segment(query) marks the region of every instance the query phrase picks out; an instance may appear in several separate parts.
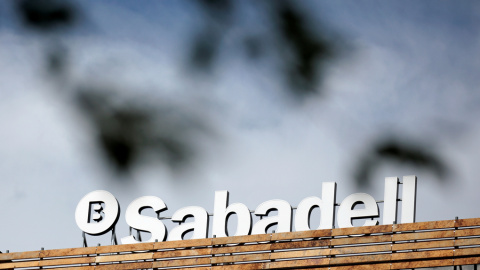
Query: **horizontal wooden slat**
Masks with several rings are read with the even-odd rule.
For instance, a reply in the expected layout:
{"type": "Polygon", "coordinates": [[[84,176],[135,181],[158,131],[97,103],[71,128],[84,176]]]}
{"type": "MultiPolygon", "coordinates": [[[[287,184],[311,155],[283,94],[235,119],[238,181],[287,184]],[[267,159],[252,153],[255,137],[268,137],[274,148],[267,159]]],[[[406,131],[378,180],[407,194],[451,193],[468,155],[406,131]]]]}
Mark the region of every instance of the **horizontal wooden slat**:
{"type": "Polygon", "coordinates": [[[115,245],[107,246],[98,246],[96,249],[96,254],[111,253],[125,252],[134,251],[153,250],[153,244],[155,243],[138,243],[136,244],[115,245]]]}
{"type": "Polygon", "coordinates": [[[326,240],[319,240],[299,241],[284,242],[276,243],[272,243],[271,245],[271,249],[273,250],[286,249],[296,249],[300,248],[317,247],[325,247],[330,246],[330,239],[326,240]]]}
{"type": "Polygon", "coordinates": [[[476,245],[480,245],[480,238],[476,237],[478,238],[459,239],[457,239],[454,241],[454,245],[451,246],[461,246],[476,245]]]}
{"type": "Polygon", "coordinates": [[[155,242],[154,245],[153,249],[157,250],[160,249],[182,248],[191,247],[200,247],[211,246],[212,244],[212,238],[207,238],[203,239],[193,239],[183,240],[173,241],[159,242],[155,242]]]}
{"type": "Polygon", "coordinates": [[[449,266],[453,266],[453,259],[442,259],[440,260],[431,260],[415,261],[397,262],[393,262],[391,266],[391,269],[406,269],[419,268],[434,267],[449,266]]]}
{"type": "Polygon", "coordinates": [[[352,265],[344,266],[338,266],[330,267],[329,270],[349,270],[353,269],[358,270],[385,270],[390,269],[391,264],[389,263],[379,263],[377,264],[365,264],[350,266],[352,265]]]}
{"type": "Polygon", "coordinates": [[[28,252],[23,252],[5,253],[0,253],[0,261],[9,260],[26,259],[39,258],[40,251],[26,251],[28,252]]]}
{"type": "Polygon", "coordinates": [[[258,235],[237,236],[227,237],[215,238],[211,239],[213,240],[212,244],[215,245],[233,244],[257,242],[267,242],[271,240],[271,234],[256,234],[258,235]]]}
{"type": "Polygon", "coordinates": [[[475,255],[480,255],[480,248],[463,248],[461,249],[456,249],[454,252],[454,256],[456,257],[460,256],[475,255]]]}
{"type": "Polygon", "coordinates": [[[8,263],[4,263],[0,264],[0,269],[13,269],[15,266],[16,265],[12,262],[6,262],[8,263]]]}
{"type": "Polygon", "coordinates": [[[395,251],[405,250],[420,249],[436,248],[447,247],[454,247],[455,240],[451,239],[453,240],[446,240],[428,241],[416,242],[400,243],[396,243],[392,245],[392,250],[395,251]]]}
{"type": "Polygon", "coordinates": [[[199,249],[192,249],[178,250],[162,251],[153,253],[153,259],[164,258],[182,257],[193,256],[209,255],[213,252],[211,248],[201,248],[199,249]]]}
{"type": "Polygon", "coordinates": [[[368,263],[389,261],[391,257],[391,254],[380,254],[376,255],[367,255],[355,256],[335,257],[330,259],[330,265],[346,264],[361,263],[368,263]]]}
{"type": "Polygon", "coordinates": [[[212,249],[212,254],[236,253],[243,252],[263,251],[270,250],[271,248],[271,244],[259,244],[255,245],[246,245],[230,246],[215,248],[212,249]]]}
{"type": "Polygon", "coordinates": [[[468,257],[464,258],[455,258],[454,263],[454,265],[467,265],[476,264],[480,264],[480,257],[468,257]]]}
{"type": "Polygon", "coordinates": [[[152,259],[153,255],[153,253],[151,252],[147,252],[145,253],[125,254],[120,255],[102,256],[97,256],[95,261],[96,263],[107,262],[115,262],[126,261],[143,260],[152,259]]]}
{"type": "Polygon", "coordinates": [[[96,253],[97,247],[84,247],[82,248],[70,248],[62,249],[44,250],[40,251],[39,258],[55,257],[67,256],[84,255],[94,254],[96,253]]]}
{"type": "Polygon", "coordinates": [[[152,268],[152,262],[142,262],[138,263],[122,263],[98,265],[95,266],[95,270],[120,270],[135,269],[139,269],[152,268]]]}
{"type": "Polygon", "coordinates": [[[240,255],[226,256],[212,257],[210,262],[216,264],[220,263],[233,262],[238,262],[255,261],[268,260],[270,257],[270,253],[257,253],[255,254],[248,254],[240,255]]]}
{"type": "Polygon", "coordinates": [[[188,270],[259,269],[296,269],[341,270],[352,269],[400,269],[475,264],[480,264],[480,228],[469,228],[480,226],[480,218],[474,219],[427,222],[337,229],[214,238],[109,246],[61,249],[8,253],[0,253],[0,269],[36,268],[41,267],[56,269],[97,270],[107,269],[184,268],[188,270]]]}
{"type": "Polygon", "coordinates": [[[320,258],[316,259],[305,259],[299,260],[279,261],[267,263],[266,264],[267,269],[275,269],[290,268],[294,268],[296,269],[304,267],[310,267],[327,266],[329,263],[330,258],[320,258]]]}
{"type": "MultiPolygon", "coordinates": [[[[211,269],[214,270],[248,270],[263,269],[267,269],[265,265],[265,263],[246,263],[244,264],[226,265],[216,266],[212,266],[211,269]]],[[[193,268],[189,268],[188,270],[192,269],[193,268]]]]}
{"type": "Polygon", "coordinates": [[[392,241],[400,241],[411,240],[432,239],[447,238],[454,237],[455,235],[455,231],[453,230],[448,230],[444,231],[438,231],[424,232],[410,233],[406,233],[394,234],[392,237],[392,241]]]}
{"type": "Polygon", "coordinates": [[[376,236],[362,236],[346,237],[331,239],[331,241],[330,245],[334,246],[341,245],[350,245],[357,244],[372,243],[391,242],[392,238],[392,235],[380,235],[376,236]]]}
{"type": "Polygon", "coordinates": [[[332,236],[349,235],[370,234],[381,233],[385,233],[392,232],[392,225],[378,225],[376,226],[366,226],[347,228],[341,228],[333,229],[332,232],[332,236]]]}
{"type": "Polygon", "coordinates": [[[38,262],[38,266],[46,266],[65,265],[84,264],[90,263],[94,263],[96,259],[95,257],[78,257],[76,258],[54,259],[46,260],[41,260],[38,262]]]}
{"type": "Polygon", "coordinates": [[[198,258],[184,259],[168,260],[154,261],[153,264],[153,268],[167,267],[186,266],[205,265],[210,263],[211,258],[209,257],[207,258],[198,258]]]}
{"type": "Polygon", "coordinates": [[[330,255],[330,249],[324,248],[320,249],[310,249],[306,250],[294,251],[276,252],[270,253],[270,259],[277,259],[296,258],[312,257],[319,256],[325,256],[330,255]]]}
{"type": "Polygon", "coordinates": [[[32,260],[28,261],[16,262],[2,264],[0,265],[0,269],[19,268],[34,267],[38,267],[39,265],[40,260],[32,260]]]}
{"type": "Polygon", "coordinates": [[[94,270],[95,268],[95,266],[91,265],[93,266],[77,266],[71,267],[73,266],[68,267],[68,269],[79,270],[94,270]]]}
{"type": "Polygon", "coordinates": [[[474,229],[466,229],[456,230],[455,235],[457,237],[471,236],[476,235],[480,235],[480,228],[476,228],[474,229]]]}
{"type": "Polygon", "coordinates": [[[306,231],[292,232],[278,233],[272,234],[271,239],[273,241],[279,240],[296,239],[304,239],[322,237],[330,237],[332,232],[332,230],[328,229],[326,230],[318,230],[306,231]]]}
{"type": "Polygon", "coordinates": [[[420,230],[428,230],[435,229],[450,228],[454,228],[455,226],[455,220],[447,220],[445,221],[438,221],[422,222],[412,223],[394,224],[393,227],[393,232],[407,231],[420,230]]]}
{"type": "Polygon", "coordinates": [[[424,259],[436,258],[449,257],[453,257],[453,250],[436,250],[432,251],[428,251],[410,252],[392,253],[392,260],[403,260],[424,259]]]}
{"type": "Polygon", "coordinates": [[[470,219],[462,219],[456,220],[455,225],[455,227],[465,227],[476,226],[480,226],[480,218],[472,218],[470,219]]]}
{"type": "Polygon", "coordinates": [[[348,254],[368,253],[377,252],[391,251],[391,247],[392,248],[391,244],[384,244],[382,245],[359,246],[351,247],[336,248],[331,250],[331,255],[348,254]]]}

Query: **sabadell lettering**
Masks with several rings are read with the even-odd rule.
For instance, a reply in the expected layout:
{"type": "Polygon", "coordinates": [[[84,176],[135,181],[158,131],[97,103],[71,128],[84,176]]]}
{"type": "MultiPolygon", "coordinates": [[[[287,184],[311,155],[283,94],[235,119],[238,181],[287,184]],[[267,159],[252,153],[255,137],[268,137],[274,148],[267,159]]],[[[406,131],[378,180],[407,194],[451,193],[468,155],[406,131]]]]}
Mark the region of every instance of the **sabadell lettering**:
{"type": "MultiPolygon", "coordinates": [[[[217,237],[224,237],[229,236],[227,232],[228,216],[237,214],[237,223],[235,235],[265,234],[270,227],[276,225],[275,233],[291,232],[294,225],[295,231],[305,231],[315,229],[333,229],[335,222],[336,188],[336,182],[323,182],[321,198],[314,196],[303,199],[297,206],[294,218],[292,206],[286,201],[277,199],[266,201],[257,206],[253,214],[262,218],[253,225],[251,211],[243,203],[235,203],[229,204],[229,192],[225,190],[215,191],[212,228],[211,235],[217,237]],[[318,228],[310,228],[311,213],[314,208],[320,208],[320,221],[318,228]]],[[[182,240],[187,233],[192,232],[190,239],[208,238],[209,228],[209,213],[203,208],[198,206],[190,206],[182,208],[176,211],[170,219],[179,224],[169,232],[161,219],[140,214],[144,208],[151,208],[159,214],[168,208],[161,198],[154,196],[144,196],[134,200],[127,208],[125,215],[126,222],[130,227],[140,231],[150,232],[151,238],[142,242],[182,240]],[[185,222],[189,217],[193,217],[193,221],[185,222]]],[[[118,220],[120,212],[120,207],[118,202],[112,194],[103,190],[97,190],[89,193],[81,199],[77,206],[75,216],[78,227],[84,232],[90,235],[98,235],[106,233],[114,227],[118,220]]],[[[400,223],[410,223],[415,222],[416,188],[417,181],[416,176],[404,176],[401,184],[397,177],[385,177],[385,182],[383,206],[383,224],[392,224],[397,223],[398,202],[398,188],[402,183],[401,216],[400,223]]],[[[363,226],[371,226],[376,225],[380,222],[374,218],[380,217],[378,204],[371,195],[363,193],[357,193],[347,196],[340,204],[337,211],[337,223],[340,228],[353,227],[352,219],[365,219],[363,226]],[[362,209],[355,208],[359,204],[363,204],[362,209]]],[[[139,243],[133,234],[120,239],[122,244],[139,243]]]]}

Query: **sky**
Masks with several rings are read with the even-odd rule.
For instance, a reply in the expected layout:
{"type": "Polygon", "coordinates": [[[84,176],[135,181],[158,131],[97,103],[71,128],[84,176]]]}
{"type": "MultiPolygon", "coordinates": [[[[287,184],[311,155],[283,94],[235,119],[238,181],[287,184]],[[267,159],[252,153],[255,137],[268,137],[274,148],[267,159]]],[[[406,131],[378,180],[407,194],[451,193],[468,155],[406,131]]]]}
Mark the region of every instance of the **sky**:
{"type": "MultiPolygon", "coordinates": [[[[480,5],[473,1],[304,1],[301,6],[312,19],[313,28],[326,27],[342,40],[345,52],[327,68],[320,96],[313,96],[300,105],[292,105],[281,91],[283,84],[280,76],[273,73],[270,62],[251,64],[236,50],[224,50],[210,78],[186,72],[185,63],[191,38],[202,22],[194,2],[158,1],[89,1],[75,2],[82,12],[80,25],[60,38],[70,53],[70,81],[111,85],[122,91],[138,91],[152,96],[154,100],[187,109],[206,119],[216,128],[215,135],[197,139],[202,148],[201,158],[184,172],[174,174],[159,162],[147,162],[127,176],[112,174],[105,165],[94,146],[88,124],[72,106],[69,93],[60,92],[44,70],[44,54],[49,45],[47,39],[23,29],[13,6],[14,1],[1,1],[0,9],[0,180],[2,184],[0,191],[0,252],[77,247],[82,246],[82,235],[74,220],[75,208],[82,197],[93,190],[107,190],[115,196],[121,205],[121,215],[116,230],[118,239],[129,235],[123,213],[130,202],[139,197],[150,195],[160,197],[167,205],[166,217],[185,206],[200,206],[212,213],[215,190],[230,190],[230,203],[241,202],[253,210],[262,202],[273,199],[284,199],[294,206],[308,196],[321,196],[322,182],[337,182],[337,204],[351,193],[364,192],[383,201],[384,177],[417,175],[417,221],[428,221],[478,217],[480,158],[480,96],[478,92],[480,60],[480,5]],[[385,162],[374,172],[371,186],[356,186],[352,172],[353,168],[375,141],[391,136],[411,140],[439,154],[452,171],[444,183],[430,171],[421,168],[385,162]]],[[[256,9],[244,5],[235,25],[224,41],[223,47],[234,48],[244,33],[268,31],[256,9]]],[[[98,237],[88,236],[88,245],[109,244],[110,235],[98,237]]]]}

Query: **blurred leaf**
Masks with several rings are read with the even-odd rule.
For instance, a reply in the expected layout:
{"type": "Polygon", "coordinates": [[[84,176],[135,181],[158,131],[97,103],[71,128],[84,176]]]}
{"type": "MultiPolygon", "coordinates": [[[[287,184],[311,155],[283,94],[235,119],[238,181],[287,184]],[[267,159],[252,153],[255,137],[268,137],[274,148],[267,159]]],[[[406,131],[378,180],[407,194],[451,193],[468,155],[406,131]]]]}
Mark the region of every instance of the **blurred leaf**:
{"type": "Polygon", "coordinates": [[[205,72],[210,70],[220,49],[220,44],[224,36],[230,25],[233,8],[233,3],[229,0],[196,0],[203,14],[204,23],[201,30],[198,32],[193,40],[190,55],[190,62],[195,70],[205,72]]]}
{"type": "Polygon", "coordinates": [[[371,183],[373,172],[385,162],[391,162],[404,164],[414,166],[428,170],[435,174],[440,182],[446,181],[449,174],[449,170],[446,164],[440,159],[440,155],[431,150],[427,150],[423,145],[409,141],[400,141],[392,139],[380,142],[379,142],[374,145],[358,163],[354,174],[357,184],[363,186],[367,186],[371,183]]]}
{"type": "Polygon", "coordinates": [[[322,76],[321,71],[325,62],[333,57],[333,42],[322,36],[322,32],[317,29],[314,30],[309,26],[314,24],[307,15],[294,6],[293,2],[287,1],[275,1],[276,5],[275,9],[277,13],[277,30],[280,37],[279,43],[284,45],[287,54],[284,57],[284,69],[288,84],[293,92],[300,96],[307,94],[318,92],[318,86],[322,76]]]}
{"type": "Polygon", "coordinates": [[[195,149],[193,137],[207,131],[207,127],[204,123],[205,119],[197,118],[185,112],[181,113],[181,108],[173,107],[166,107],[158,104],[154,107],[148,105],[148,102],[139,103],[119,101],[119,94],[112,91],[90,86],[81,88],[78,93],[77,102],[82,111],[91,122],[96,133],[96,140],[107,161],[119,172],[128,172],[136,165],[140,158],[153,154],[161,159],[173,169],[180,168],[192,161],[195,156],[195,149]]]}
{"type": "Polygon", "coordinates": [[[54,30],[61,26],[69,26],[73,24],[75,15],[75,10],[69,1],[49,0],[22,0],[17,2],[19,11],[23,20],[23,23],[28,27],[38,30],[49,31],[54,30]]]}
{"type": "Polygon", "coordinates": [[[264,45],[260,37],[256,36],[249,36],[244,39],[244,45],[247,57],[251,59],[256,59],[263,55],[264,53],[264,45]]]}
{"type": "Polygon", "coordinates": [[[193,44],[191,53],[191,57],[190,57],[192,65],[196,70],[206,71],[210,69],[217,55],[219,39],[218,34],[214,31],[207,31],[198,36],[193,44]]]}

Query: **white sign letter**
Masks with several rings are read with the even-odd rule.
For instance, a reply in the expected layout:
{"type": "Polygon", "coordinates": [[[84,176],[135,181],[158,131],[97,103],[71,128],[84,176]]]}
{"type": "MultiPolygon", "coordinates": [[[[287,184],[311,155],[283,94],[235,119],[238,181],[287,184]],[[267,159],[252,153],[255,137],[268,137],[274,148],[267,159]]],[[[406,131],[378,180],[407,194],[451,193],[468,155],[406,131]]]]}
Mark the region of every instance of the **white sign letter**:
{"type": "Polygon", "coordinates": [[[291,227],[292,207],[287,201],[281,200],[270,200],[260,204],[255,211],[255,215],[260,216],[266,216],[270,211],[274,210],[278,210],[278,215],[270,217],[264,217],[255,224],[253,228],[252,234],[263,234],[267,233],[268,228],[272,226],[277,224],[277,233],[284,232],[291,232],[291,227]]]}
{"type": "Polygon", "coordinates": [[[314,208],[319,207],[321,211],[320,222],[318,229],[330,229],[334,227],[334,222],[335,208],[334,208],[336,197],[336,182],[323,182],[322,185],[322,199],[315,197],[308,197],[302,200],[298,206],[296,211],[295,218],[295,227],[296,231],[304,231],[311,230],[310,225],[310,217],[311,213],[314,208]]]}
{"type": "Polygon", "coordinates": [[[168,237],[169,241],[179,240],[183,240],[183,238],[188,232],[193,231],[193,235],[191,239],[207,238],[208,228],[208,213],[204,208],[196,206],[192,206],[188,207],[185,207],[178,210],[173,215],[171,220],[174,222],[182,223],[184,224],[180,224],[171,231],[168,237]],[[194,217],[194,222],[189,222],[185,223],[186,219],[190,217],[194,217]]]}
{"type": "Polygon", "coordinates": [[[78,204],[76,209],[75,216],[76,222],[79,228],[86,233],[92,235],[98,235],[104,233],[112,228],[118,220],[119,214],[119,204],[115,197],[109,192],[102,190],[98,190],[89,193],[82,198],[78,204]],[[92,207],[95,213],[91,214],[92,207]]]}
{"type": "Polygon", "coordinates": [[[229,195],[228,191],[224,190],[225,191],[217,191],[215,192],[213,225],[212,234],[216,237],[227,237],[227,221],[229,216],[233,214],[237,214],[238,218],[238,222],[237,229],[235,236],[244,235],[250,235],[252,219],[249,209],[245,205],[240,203],[236,203],[232,204],[227,207],[229,200],[229,195]]]}
{"type": "Polygon", "coordinates": [[[416,192],[417,180],[416,176],[412,175],[413,176],[404,176],[403,179],[402,202],[402,212],[401,223],[411,223],[415,222],[416,197],[416,192]]]}
{"type": "MultiPolygon", "coordinates": [[[[379,213],[378,206],[375,200],[371,195],[363,193],[356,193],[350,195],[343,200],[339,208],[338,213],[338,224],[340,228],[354,227],[351,223],[352,219],[378,217],[379,213]],[[365,207],[362,209],[354,209],[358,203],[363,203],[365,207]]],[[[362,226],[370,226],[377,225],[378,221],[376,220],[366,220],[362,226]]]]}
{"type": "MultiPolygon", "coordinates": [[[[153,208],[154,211],[158,213],[162,211],[168,209],[164,202],[160,198],[153,196],[145,196],[136,199],[129,205],[126,211],[125,218],[128,225],[133,228],[137,230],[144,231],[149,231],[151,234],[151,238],[145,242],[153,242],[157,239],[159,241],[164,241],[167,233],[166,228],[163,222],[157,218],[146,216],[141,215],[141,211],[146,208],[153,208]]],[[[121,238],[122,244],[126,244],[139,243],[132,235],[125,237],[121,238]]]]}
{"type": "Polygon", "coordinates": [[[398,182],[399,182],[397,177],[385,177],[384,197],[383,220],[384,225],[388,224],[392,224],[396,223],[397,219],[397,208],[398,186],[398,182]]]}

